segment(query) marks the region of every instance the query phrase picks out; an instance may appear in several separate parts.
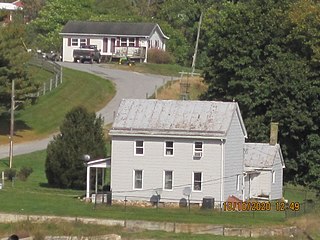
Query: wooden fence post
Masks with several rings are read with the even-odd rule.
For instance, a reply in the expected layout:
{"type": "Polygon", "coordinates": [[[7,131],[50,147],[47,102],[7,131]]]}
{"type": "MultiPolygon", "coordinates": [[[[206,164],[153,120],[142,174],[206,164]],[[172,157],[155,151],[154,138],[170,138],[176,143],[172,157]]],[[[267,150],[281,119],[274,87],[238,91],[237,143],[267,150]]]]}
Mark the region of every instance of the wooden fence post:
{"type": "Polygon", "coordinates": [[[43,95],[45,95],[46,91],[46,83],[44,83],[43,91],[43,95]]]}

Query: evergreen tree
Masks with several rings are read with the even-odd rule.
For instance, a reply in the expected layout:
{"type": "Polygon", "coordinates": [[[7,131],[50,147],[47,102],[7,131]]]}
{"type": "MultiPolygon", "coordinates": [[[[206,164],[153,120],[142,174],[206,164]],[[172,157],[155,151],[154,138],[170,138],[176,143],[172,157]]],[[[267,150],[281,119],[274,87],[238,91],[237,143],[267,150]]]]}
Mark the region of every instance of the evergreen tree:
{"type": "Polygon", "coordinates": [[[60,128],[60,134],[54,137],[47,147],[47,155],[45,167],[45,170],[49,185],[62,188],[67,188],[80,189],[84,188],[86,179],[86,169],[83,162],[82,157],[85,154],[89,154],[92,159],[98,159],[106,156],[106,142],[103,131],[103,121],[101,117],[96,117],[95,113],[89,113],[84,107],[76,107],[66,114],[65,119],[60,128]]]}
{"type": "Polygon", "coordinates": [[[29,61],[30,57],[25,48],[23,44],[24,33],[24,26],[20,24],[16,23],[11,23],[5,26],[0,27],[0,110],[9,110],[11,103],[11,92],[12,80],[15,80],[15,100],[20,102],[20,107],[28,98],[28,94],[36,92],[37,85],[31,81],[28,72],[27,68],[28,68],[27,62],[29,61]]]}

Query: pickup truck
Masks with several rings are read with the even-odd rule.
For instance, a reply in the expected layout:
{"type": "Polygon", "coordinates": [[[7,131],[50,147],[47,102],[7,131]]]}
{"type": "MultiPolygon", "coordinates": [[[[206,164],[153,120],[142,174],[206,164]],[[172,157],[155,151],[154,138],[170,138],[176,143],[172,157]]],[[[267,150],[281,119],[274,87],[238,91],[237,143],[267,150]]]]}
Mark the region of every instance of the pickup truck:
{"type": "Polygon", "coordinates": [[[98,63],[100,63],[101,59],[101,56],[100,51],[95,48],[93,48],[89,46],[90,47],[82,47],[79,49],[74,49],[73,52],[73,56],[74,62],[78,62],[78,61],[82,63],[87,62],[93,63],[94,61],[98,63]]]}

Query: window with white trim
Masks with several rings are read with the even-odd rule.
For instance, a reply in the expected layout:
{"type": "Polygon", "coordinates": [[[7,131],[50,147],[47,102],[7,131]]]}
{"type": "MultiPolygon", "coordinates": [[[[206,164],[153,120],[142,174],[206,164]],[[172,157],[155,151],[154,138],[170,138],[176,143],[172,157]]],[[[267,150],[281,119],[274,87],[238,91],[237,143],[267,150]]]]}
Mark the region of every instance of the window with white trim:
{"type": "Polygon", "coordinates": [[[240,177],[239,173],[236,177],[236,190],[239,191],[240,189],[240,177]]]}
{"type": "Polygon", "coordinates": [[[163,188],[166,190],[172,190],[173,188],[173,171],[164,171],[164,184],[163,188]]]}
{"type": "Polygon", "coordinates": [[[126,47],[127,45],[127,38],[121,38],[120,41],[120,46],[122,47],[126,47]]]}
{"type": "Polygon", "coordinates": [[[165,156],[173,156],[174,154],[174,145],[173,141],[165,141],[165,156]]]}
{"type": "Polygon", "coordinates": [[[201,191],[202,189],[202,172],[193,172],[193,191],[201,191]]]}
{"type": "Polygon", "coordinates": [[[141,170],[134,170],[134,189],[142,189],[143,187],[143,171],[141,170]]]}
{"type": "Polygon", "coordinates": [[[272,183],[275,183],[276,178],[276,174],[275,171],[272,171],[272,183]]]}
{"type": "Polygon", "coordinates": [[[135,38],[129,38],[129,47],[134,47],[135,45],[135,38]]]}
{"type": "Polygon", "coordinates": [[[78,46],[79,42],[79,39],[75,38],[72,38],[71,41],[71,45],[74,46],[78,46]]]}
{"type": "Polygon", "coordinates": [[[199,158],[203,156],[203,142],[197,141],[198,142],[194,142],[193,149],[193,156],[197,158],[199,158]]]}
{"type": "Polygon", "coordinates": [[[134,155],[143,155],[144,153],[144,141],[142,140],[136,140],[135,143],[135,148],[134,155]]]}
{"type": "Polygon", "coordinates": [[[80,46],[84,46],[87,45],[87,39],[80,39],[80,46]]]}

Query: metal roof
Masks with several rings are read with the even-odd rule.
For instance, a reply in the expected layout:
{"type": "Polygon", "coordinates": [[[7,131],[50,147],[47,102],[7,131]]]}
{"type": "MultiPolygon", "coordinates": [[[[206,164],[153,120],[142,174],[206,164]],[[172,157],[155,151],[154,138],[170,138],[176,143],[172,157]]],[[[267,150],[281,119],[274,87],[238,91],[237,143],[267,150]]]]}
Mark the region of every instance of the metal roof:
{"type": "Polygon", "coordinates": [[[244,136],[246,137],[246,132],[237,102],[200,101],[159,100],[135,99],[122,99],[112,127],[110,131],[111,135],[131,134],[140,135],[164,135],[187,136],[201,136],[217,138],[222,138],[226,137],[233,115],[237,114],[243,129],[244,136]]]}
{"type": "Polygon", "coordinates": [[[270,143],[245,143],[244,148],[244,159],[245,167],[254,168],[270,168],[274,166],[274,162],[276,158],[276,157],[278,153],[281,161],[282,167],[284,167],[284,161],[282,156],[281,149],[279,144],[273,145],[268,144],[270,143]]]}
{"type": "Polygon", "coordinates": [[[84,21],[68,21],[62,30],[61,35],[73,34],[100,35],[126,36],[140,36],[147,37],[151,35],[156,28],[158,28],[163,37],[168,39],[168,37],[164,35],[158,24],[154,23],[137,23],[115,22],[106,22],[84,21]]]}

